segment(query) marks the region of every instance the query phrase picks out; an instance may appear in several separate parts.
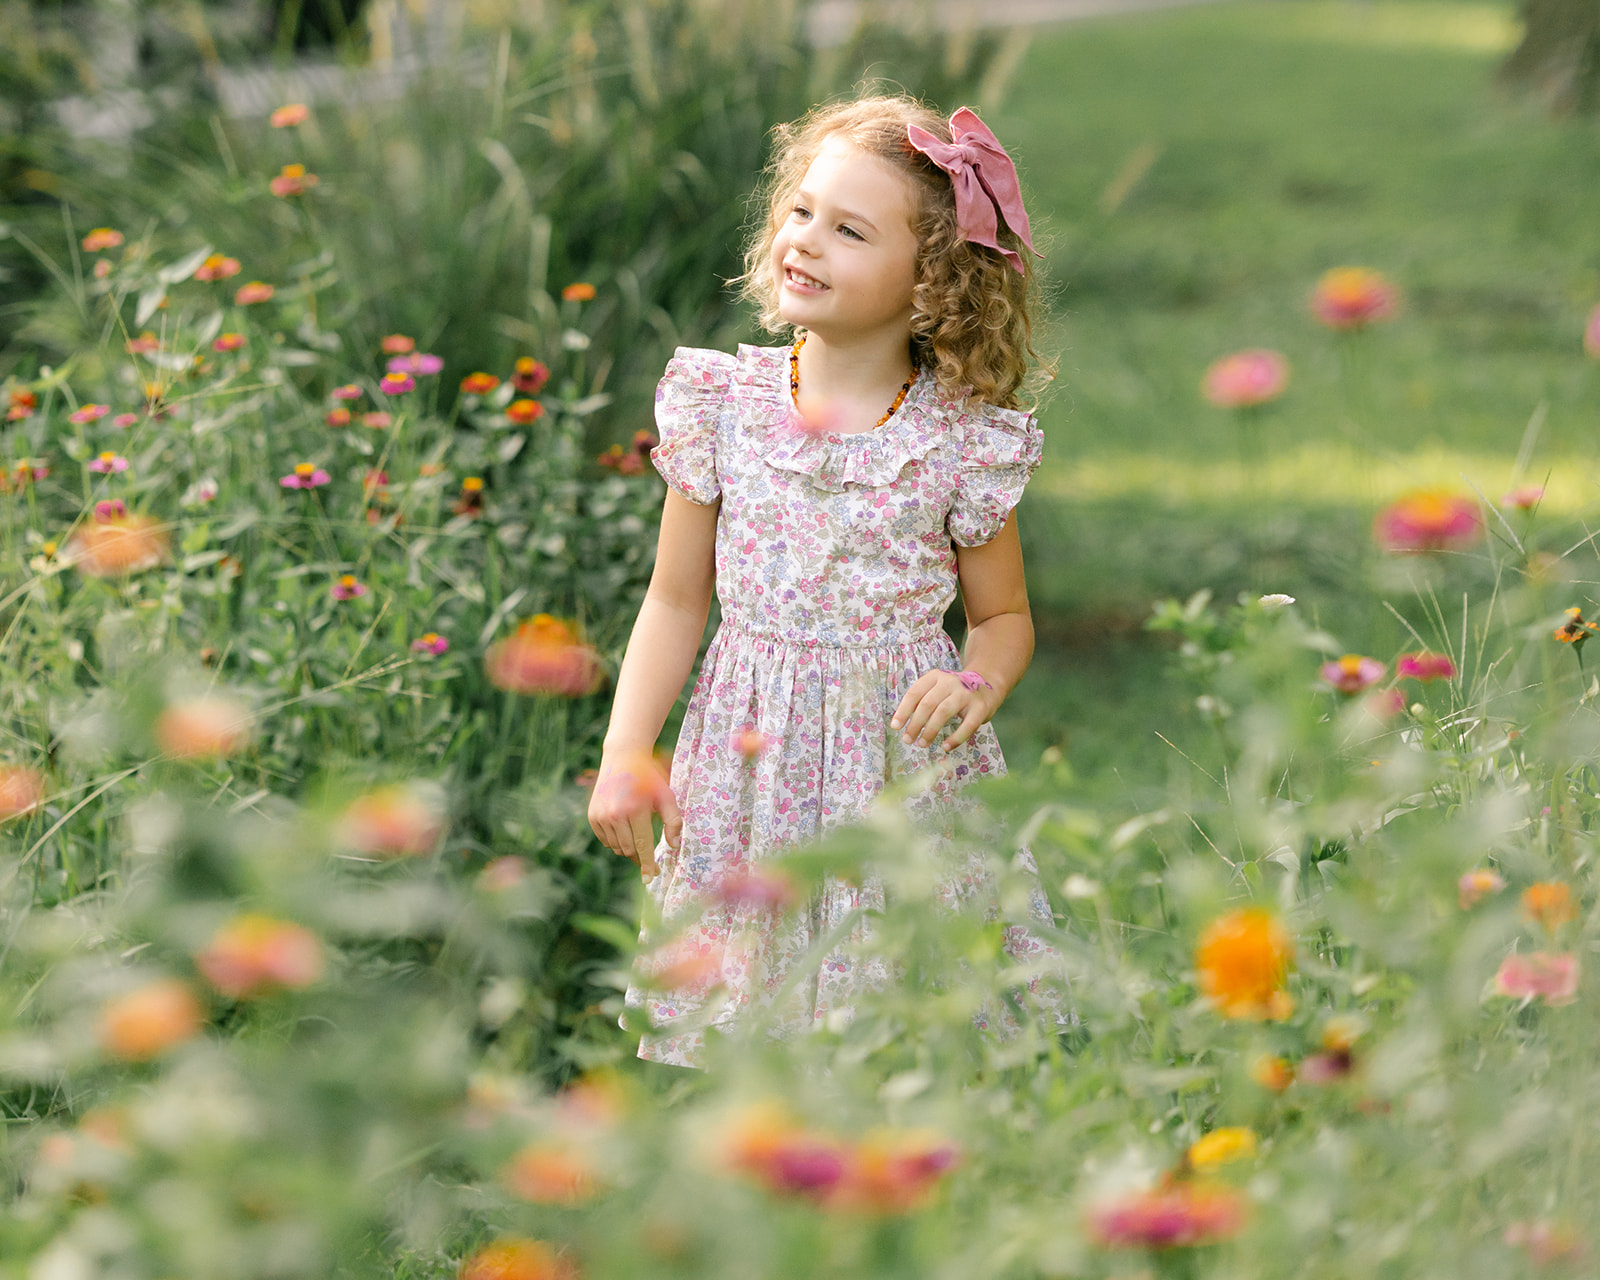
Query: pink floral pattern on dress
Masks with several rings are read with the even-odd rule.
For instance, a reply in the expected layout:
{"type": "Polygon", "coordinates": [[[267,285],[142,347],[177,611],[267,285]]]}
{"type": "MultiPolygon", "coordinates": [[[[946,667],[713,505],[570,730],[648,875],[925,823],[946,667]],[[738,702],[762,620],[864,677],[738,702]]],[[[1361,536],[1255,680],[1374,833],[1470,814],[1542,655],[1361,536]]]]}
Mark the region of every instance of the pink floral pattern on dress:
{"type": "MultiPolygon", "coordinates": [[[[885,784],[934,766],[936,779],[907,803],[921,820],[965,808],[959,789],[973,778],[1006,772],[992,724],[985,724],[955,751],[903,745],[888,721],[909,686],[929,669],[960,670],[958,651],[941,622],[957,591],[956,546],[980,545],[997,535],[1041,458],[1042,433],[1026,412],[942,400],[930,376],[919,374],[900,409],[877,429],[850,435],[810,431],[793,410],[786,349],[742,345],[736,354],[680,347],[668,366],[655,397],[659,441],[650,459],[667,483],[691,502],[721,504],[714,548],[721,621],[702,663],[674,752],[670,783],[684,818],[679,851],[660,842],[655,855],[661,873],[647,886],[660,916],[659,945],[646,930],[638,981],[626,993],[631,1023],[648,1022],[639,1056],[685,1066],[698,1066],[707,1026],[730,1029],[752,1002],[769,1004],[810,948],[860,908],[882,910],[882,883],[829,881],[806,903],[786,910],[741,893],[719,898],[719,886],[760,862],[862,817],[885,784]],[[758,754],[738,750],[739,735],[753,731],[768,745],[758,754]]],[[[778,1013],[786,1032],[849,1014],[856,991],[891,980],[884,963],[862,958],[869,928],[860,917],[778,1013]]],[[[1057,953],[1020,922],[1006,928],[1007,953],[1028,963],[1057,953]]],[[[952,873],[940,895],[953,906],[986,892],[981,869],[952,873]]],[[[1030,914],[1045,926],[1054,921],[1036,880],[1030,914]]]]}

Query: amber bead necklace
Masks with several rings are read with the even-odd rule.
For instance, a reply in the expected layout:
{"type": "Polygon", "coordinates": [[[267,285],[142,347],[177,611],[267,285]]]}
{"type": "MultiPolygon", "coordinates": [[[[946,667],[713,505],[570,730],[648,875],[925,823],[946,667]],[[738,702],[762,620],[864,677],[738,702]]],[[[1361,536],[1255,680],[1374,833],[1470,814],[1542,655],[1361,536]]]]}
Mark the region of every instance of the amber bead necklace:
{"type": "MultiPolygon", "coordinates": [[[[799,352],[805,343],[807,335],[802,333],[791,349],[789,360],[791,397],[798,413],[799,372],[798,365],[799,352]]],[[[903,384],[888,410],[873,426],[872,431],[887,422],[903,404],[911,388],[919,370],[914,366],[911,374],[903,384]]]]}

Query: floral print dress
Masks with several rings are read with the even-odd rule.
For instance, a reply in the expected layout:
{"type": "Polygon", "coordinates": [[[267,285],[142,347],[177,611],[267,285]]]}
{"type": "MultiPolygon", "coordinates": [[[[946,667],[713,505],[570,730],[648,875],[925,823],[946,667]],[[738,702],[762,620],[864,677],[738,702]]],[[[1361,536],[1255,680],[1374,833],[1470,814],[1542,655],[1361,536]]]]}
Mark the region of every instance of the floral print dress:
{"type": "MultiPolygon", "coordinates": [[[[660,916],[660,935],[642,935],[641,979],[627,991],[628,1024],[644,1029],[640,1057],[685,1066],[699,1065],[707,1027],[730,1030],[751,1002],[770,1002],[811,946],[858,908],[883,908],[882,884],[829,881],[803,905],[777,905],[756,893],[732,891],[760,861],[861,817],[886,783],[937,765],[936,780],[907,805],[923,813],[959,805],[959,788],[972,777],[1005,773],[993,725],[985,723],[959,748],[905,746],[888,721],[910,685],[929,669],[960,670],[959,654],[941,622],[958,589],[955,547],[980,545],[997,535],[1041,458],[1042,433],[1027,413],[940,398],[930,374],[919,374],[897,412],[874,430],[849,435],[810,431],[793,408],[787,349],[741,345],[737,354],[680,347],[668,366],[655,397],[659,440],[650,458],[668,484],[693,503],[721,503],[715,543],[716,589],[722,618],[696,679],[674,754],[670,782],[684,819],[678,851],[661,841],[654,855],[661,873],[647,884],[660,916]],[[755,731],[768,745],[757,754],[741,750],[740,735],[755,731]]],[[[855,991],[888,980],[883,965],[862,957],[863,922],[787,998],[778,1023],[786,1030],[849,1017],[855,991]]],[[[1006,929],[1006,950],[1022,961],[1054,951],[1023,925],[1006,929]]],[[[1031,911],[1042,924],[1053,922],[1044,894],[1035,889],[1031,911]]],[[[945,893],[954,904],[977,887],[957,876],[945,893]]]]}

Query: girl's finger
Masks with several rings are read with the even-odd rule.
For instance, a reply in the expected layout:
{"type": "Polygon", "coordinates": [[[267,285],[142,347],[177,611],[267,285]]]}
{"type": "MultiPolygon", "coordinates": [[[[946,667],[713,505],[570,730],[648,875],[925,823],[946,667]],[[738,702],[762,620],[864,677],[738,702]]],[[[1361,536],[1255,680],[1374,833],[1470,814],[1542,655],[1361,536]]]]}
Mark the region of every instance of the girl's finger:
{"type": "Polygon", "coordinates": [[[897,729],[906,723],[923,697],[930,684],[936,682],[939,672],[926,672],[915,680],[902,698],[891,718],[891,727],[897,729]]]}
{"type": "Polygon", "coordinates": [[[945,741],[943,745],[945,750],[951,750],[965,742],[985,720],[984,711],[980,704],[969,707],[957,728],[945,741]]]}
{"type": "Polygon", "coordinates": [[[631,835],[634,849],[638,855],[634,858],[645,878],[652,878],[658,873],[654,857],[654,834],[651,816],[648,812],[633,817],[631,835]]]}
{"type": "Polygon", "coordinates": [[[941,727],[949,721],[960,717],[963,709],[967,704],[967,696],[964,690],[959,690],[948,695],[938,702],[918,738],[919,745],[926,746],[930,745],[941,727]]]}
{"type": "Polygon", "coordinates": [[[682,816],[674,797],[669,792],[662,798],[661,809],[664,834],[669,846],[674,850],[680,848],[682,824],[682,816]]]}

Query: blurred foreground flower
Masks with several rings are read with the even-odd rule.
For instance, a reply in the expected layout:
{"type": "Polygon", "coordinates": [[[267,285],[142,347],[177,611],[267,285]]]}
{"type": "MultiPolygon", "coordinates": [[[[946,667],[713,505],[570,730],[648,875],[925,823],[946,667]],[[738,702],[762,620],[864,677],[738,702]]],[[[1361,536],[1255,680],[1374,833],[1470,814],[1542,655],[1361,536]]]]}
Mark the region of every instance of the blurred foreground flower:
{"type": "Polygon", "coordinates": [[[38,403],[36,394],[29,389],[21,387],[10,390],[5,421],[21,421],[31,416],[37,411],[38,403]]]}
{"type": "Polygon", "coordinates": [[[79,527],[68,543],[67,554],[80,572],[92,577],[113,577],[145,571],[165,563],[170,553],[170,539],[165,526],[154,517],[146,515],[118,516],[107,519],[99,519],[79,527]]]}
{"type": "Polygon", "coordinates": [[[37,808],[44,798],[44,779],[38,772],[26,766],[11,764],[0,764],[0,822],[28,813],[37,808]]]}
{"type": "Polygon", "coordinates": [[[394,333],[383,337],[380,341],[380,348],[384,354],[402,354],[414,350],[416,340],[404,334],[394,333]]]}
{"type": "Polygon", "coordinates": [[[795,904],[800,895],[792,877],[776,868],[757,865],[732,870],[717,886],[713,895],[717,901],[725,905],[754,907],[763,910],[781,910],[795,904]]]}
{"type": "Polygon", "coordinates": [[[109,412],[109,406],[95,403],[88,403],[71,412],[68,416],[68,421],[77,424],[87,424],[98,420],[109,412]]]}
{"type": "Polygon", "coordinates": [[[1386,665],[1373,658],[1352,654],[1347,654],[1338,659],[1323,664],[1319,671],[1321,679],[1339,693],[1353,695],[1371,687],[1387,673],[1386,665]]]}
{"type": "Polygon", "coordinates": [[[349,425],[353,416],[349,409],[340,406],[332,409],[325,415],[325,424],[331,428],[341,428],[349,425]]]}
{"type": "Polygon", "coordinates": [[[595,285],[585,282],[574,282],[564,287],[561,292],[561,296],[564,301],[570,301],[583,302],[593,300],[596,295],[595,285]]]}
{"type": "Polygon", "coordinates": [[[482,396],[490,393],[500,385],[500,380],[497,376],[482,372],[474,372],[463,377],[460,387],[463,393],[482,396]]]}
{"type": "Polygon", "coordinates": [[[226,332],[219,335],[212,343],[213,350],[220,353],[232,352],[241,348],[245,345],[245,339],[243,335],[235,332],[226,332]]]}
{"type": "Polygon", "coordinates": [[[1570,1004],[1576,996],[1578,977],[1578,963],[1575,955],[1535,952],[1527,954],[1514,954],[1506,957],[1495,976],[1494,987],[1497,994],[1517,999],[1541,998],[1551,1006],[1570,1004]]]}
{"type": "Polygon", "coordinates": [[[1502,1240],[1507,1246],[1523,1248],[1534,1263],[1545,1266],[1555,1263],[1580,1261],[1586,1252],[1583,1242],[1575,1230],[1566,1224],[1538,1221],[1510,1223],[1504,1230],[1502,1240]]]}
{"type": "Polygon", "coordinates": [[[282,166],[279,174],[270,181],[269,186],[272,194],[280,198],[287,198],[304,194],[308,189],[318,183],[318,176],[308,172],[304,164],[295,163],[282,166]]]}
{"type": "Polygon", "coordinates": [[[193,760],[217,759],[231,755],[249,740],[253,726],[253,717],[248,707],[236,700],[217,694],[176,701],[164,708],[155,721],[154,735],[161,752],[178,759],[193,760]]]}
{"type": "Polygon", "coordinates": [[[408,354],[398,354],[387,361],[386,368],[389,373],[402,373],[416,375],[431,375],[439,373],[443,366],[443,359],[435,354],[427,353],[413,352],[408,354]]]}
{"type": "Polygon", "coordinates": [[[1231,1188],[1191,1182],[1177,1182],[1170,1185],[1129,1193],[1099,1202],[1088,1212],[1089,1233],[1101,1247],[1161,1249],[1205,1245],[1230,1238],[1242,1228],[1247,1212],[1245,1200],[1231,1188]]]}
{"type": "Polygon", "coordinates": [[[833,1206],[851,1211],[886,1214],[911,1212],[924,1206],[944,1177],[958,1163],[959,1151],[951,1142],[932,1130],[904,1130],[880,1128],[868,1132],[859,1142],[847,1146],[845,1176],[833,1195],[833,1206]]]}
{"type": "Polygon", "coordinates": [[[366,585],[358,581],[354,575],[346,574],[337,578],[330,588],[330,595],[336,600],[343,601],[359,598],[367,594],[369,589],[366,585]]]}
{"type": "Polygon", "coordinates": [[[272,128],[294,127],[302,123],[309,117],[309,107],[302,103],[289,103],[276,108],[269,117],[269,122],[272,128]]]}
{"type": "Polygon", "coordinates": [[[243,285],[235,292],[234,299],[236,304],[241,306],[250,305],[270,300],[274,296],[275,290],[273,285],[258,281],[252,281],[243,285]]]}
{"type": "Polygon", "coordinates": [[[414,379],[409,373],[397,372],[388,372],[382,378],[379,385],[379,389],[383,394],[392,396],[406,393],[415,390],[416,384],[414,379]]]}
{"type": "Polygon", "coordinates": [[[1284,1091],[1294,1082],[1294,1068],[1283,1056],[1263,1054],[1257,1057],[1250,1064],[1249,1073],[1253,1081],[1263,1087],[1279,1093],[1284,1091]]]}
{"type": "Polygon", "coordinates": [[[1440,489],[1413,490],[1379,513],[1374,525],[1374,536],[1381,548],[1392,553],[1410,554],[1460,549],[1473,543],[1481,530],[1481,516],[1476,502],[1459,494],[1440,489]]]}
{"type": "Polygon", "coordinates": [[[1458,899],[1461,909],[1468,910],[1489,895],[1502,891],[1506,886],[1506,881],[1492,869],[1478,868],[1463,874],[1458,881],[1458,899]]]}
{"type": "Polygon", "coordinates": [[[104,451],[99,454],[91,461],[87,465],[88,470],[103,474],[110,474],[119,473],[127,470],[129,466],[127,458],[110,451],[104,451]]]}
{"type": "Polygon", "coordinates": [[[486,672],[494,686],[511,693],[579,697],[595,692],[604,679],[605,671],[595,650],[581,641],[571,626],[543,613],[521,623],[513,634],[494,643],[486,656],[486,672]]]}
{"type": "Polygon", "coordinates": [[[125,351],[129,354],[152,354],[160,351],[160,341],[152,331],[144,330],[137,337],[129,339],[124,343],[125,351]]]}
{"type": "Polygon", "coordinates": [[[1283,988],[1293,956],[1293,942],[1281,924],[1266,910],[1251,907],[1232,910],[1212,921],[1202,933],[1197,947],[1195,960],[1201,992],[1226,1018],[1284,1018],[1292,1011],[1292,1002],[1283,988]]]}
{"type": "Polygon", "coordinates": [[[1414,679],[1424,682],[1453,679],[1458,672],[1453,661],[1448,655],[1435,654],[1425,650],[1402,655],[1397,661],[1396,668],[1397,677],[1414,679]]]}
{"type": "Polygon", "coordinates": [[[280,486],[287,488],[310,489],[331,483],[331,477],[328,472],[308,463],[300,463],[295,466],[293,472],[280,478],[280,486]]]}
{"type": "Polygon", "coordinates": [[[1523,486],[1512,490],[1503,495],[1500,501],[1501,506],[1526,511],[1532,510],[1542,501],[1545,491],[1542,486],[1523,486]]]}
{"type": "Polygon", "coordinates": [[[351,383],[338,386],[330,393],[332,399],[343,401],[359,399],[362,394],[362,389],[359,384],[351,383]]]}
{"type": "Polygon", "coordinates": [[[81,243],[84,250],[90,252],[98,252],[117,247],[124,243],[124,235],[115,229],[102,227],[93,229],[84,236],[81,243]]]}
{"type": "Polygon", "coordinates": [[[176,979],[158,979],[110,1001],[102,1008],[97,1027],[98,1040],[109,1055],[127,1061],[147,1061],[196,1036],[204,1023],[204,1013],[199,998],[188,984],[176,979]]]}
{"type": "Polygon", "coordinates": [[[1398,300],[1398,291],[1381,273],[1370,269],[1357,267],[1340,267],[1326,272],[1317,283],[1311,298],[1311,310],[1320,322],[1334,329],[1357,330],[1373,322],[1390,318],[1394,313],[1398,300]]]}
{"type": "Polygon", "coordinates": [[[573,1262],[542,1242],[526,1238],[506,1238],[479,1249],[462,1262],[457,1280],[576,1280],[578,1270],[573,1262]]]}
{"type": "Polygon", "coordinates": [[[1191,1168],[1206,1169],[1238,1160],[1253,1158],[1257,1152],[1257,1137],[1249,1127],[1223,1127],[1212,1131],[1193,1143],[1186,1152],[1185,1161],[1191,1168]]]}
{"type": "Polygon", "coordinates": [[[1239,409],[1263,404],[1280,396],[1287,386],[1289,374],[1288,361],[1280,352],[1264,349],[1247,349],[1221,358],[1208,368],[1202,382],[1202,393],[1209,402],[1222,408],[1239,409]]]}
{"type": "Polygon", "coordinates": [[[1583,347],[1587,354],[1600,358],[1600,306],[1596,306],[1590,313],[1584,330],[1583,347]]]}
{"type": "Polygon", "coordinates": [[[1525,916],[1547,932],[1554,933],[1563,925],[1577,918],[1578,910],[1569,887],[1561,882],[1548,881],[1535,883],[1527,887],[1521,895],[1521,903],[1525,916]]]}
{"type": "Polygon", "coordinates": [[[510,421],[519,425],[528,425],[538,420],[544,414],[544,406],[537,401],[525,398],[512,401],[505,410],[506,416],[510,421]]]}
{"type": "Polygon", "coordinates": [[[322,947],[315,935],[300,925],[259,914],[246,914],[229,921],[195,958],[198,969],[219,992],[233,998],[244,998],[280,989],[300,989],[312,985],[323,975],[324,961],[322,947]]]}
{"type": "Polygon", "coordinates": [[[1351,1018],[1337,1017],[1329,1020],[1322,1032],[1320,1051],[1306,1056],[1300,1063],[1297,1077],[1307,1084],[1317,1086],[1332,1085],[1350,1076],[1355,1068],[1355,1045],[1361,1034],[1362,1024],[1351,1018]]]}
{"type": "Polygon", "coordinates": [[[341,845],[368,856],[385,858],[423,856],[436,849],[443,827],[443,797],[437,787],[408,784],[382,787],[358,797],[346,808],[338,823],[338,838],[341,845]]]}
{"type": "Polygon", "coordinates": [[[436,656],[446,653],[450,647],[448,639],[434,632],[428,632],[411,642],[411,651],[416,652],[423,652],[436,656]]]}
{"type": "Polygon", "coordinates": [[[210,254],[196,270],[194,279],[204,282],[212,282],[230,278],[240,272],[241,265],[238,259],[219,254],[210,254]]]}
{"type": "Polygon", "coordinates": [[[551,372],[545,364],[531,357],[520,357],[515,361],[512,383],[513,387],[518,393],[529,396],[536,395],[547,383],[551,372]]]}
{"type": "Polygon", "coordinates": [[[598,1189],[599,1181],[589,1145],[557,1140],[543,1140],[521,1148],[502,1171],[501,1179],[513,1195],[536,1204],[577,1205],[593,1197],[598,1189]]]}

